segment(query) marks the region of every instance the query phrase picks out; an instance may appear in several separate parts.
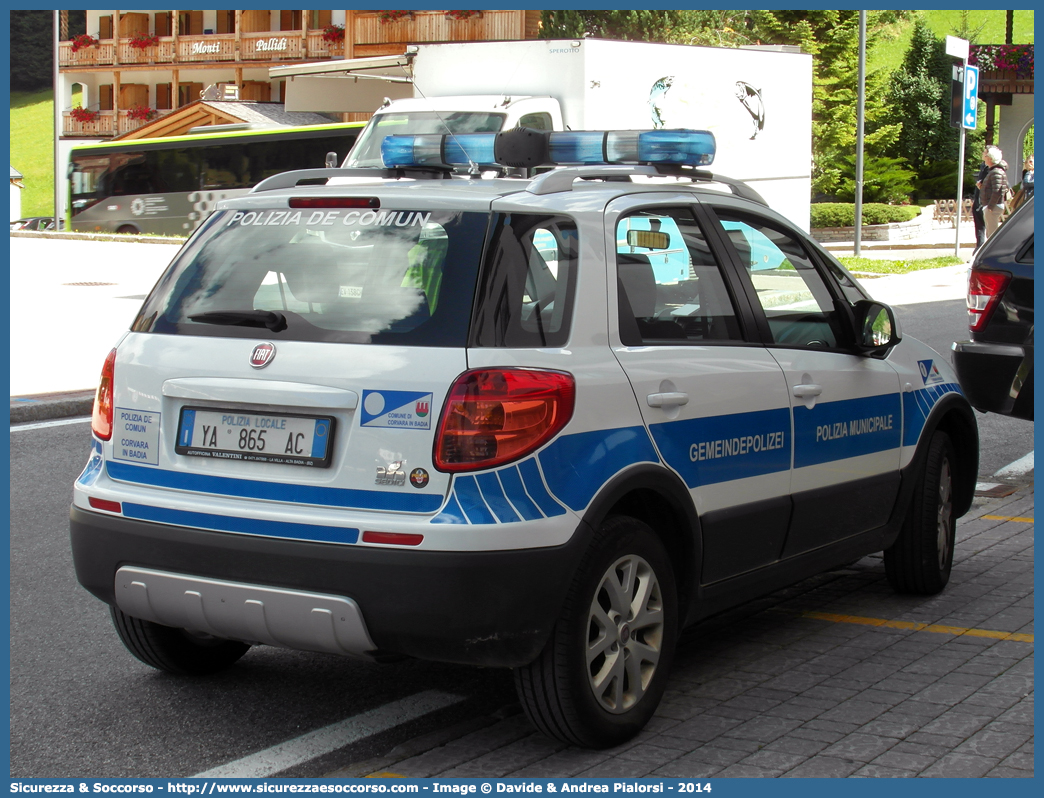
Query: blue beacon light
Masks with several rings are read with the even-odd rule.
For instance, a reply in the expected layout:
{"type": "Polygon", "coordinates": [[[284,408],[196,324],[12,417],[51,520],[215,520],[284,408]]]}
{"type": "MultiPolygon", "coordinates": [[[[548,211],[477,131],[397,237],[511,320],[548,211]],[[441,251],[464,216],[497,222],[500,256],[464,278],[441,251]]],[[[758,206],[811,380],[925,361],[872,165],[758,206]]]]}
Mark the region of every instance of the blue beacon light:
{"type": "Polygon", "coordinates": [[[382,141],[382,157],[386,167],[495,165],[518,166],[640,164],[707,166],[713,162],[716,146],[713,132],[693,130],[615,131],[542,131],[516,129],[499,133],[444,135],[439,134],[388,136],[382,141]]]}

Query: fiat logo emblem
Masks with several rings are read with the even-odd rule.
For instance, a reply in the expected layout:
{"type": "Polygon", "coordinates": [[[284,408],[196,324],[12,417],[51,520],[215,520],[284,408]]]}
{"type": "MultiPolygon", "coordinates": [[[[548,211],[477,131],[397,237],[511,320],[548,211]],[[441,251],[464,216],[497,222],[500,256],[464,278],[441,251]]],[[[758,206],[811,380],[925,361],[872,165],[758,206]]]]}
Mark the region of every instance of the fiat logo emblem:
{"type": "Polygon", "coordinates": [[[250,365],[254,368],[258,369],[263,368],[269,364],[274,358],[276,353],[276,347],[271,342],[265,342],[254,347],[250,357],[250,365]]]}

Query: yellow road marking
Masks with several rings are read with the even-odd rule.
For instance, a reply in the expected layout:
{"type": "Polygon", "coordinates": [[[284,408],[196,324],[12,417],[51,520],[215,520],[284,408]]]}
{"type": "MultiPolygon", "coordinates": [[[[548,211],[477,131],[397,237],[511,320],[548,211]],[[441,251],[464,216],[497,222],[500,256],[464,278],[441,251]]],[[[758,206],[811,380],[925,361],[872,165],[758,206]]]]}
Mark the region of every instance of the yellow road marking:
{"type": "Polygon", "coordinates": [[[908,630],[950,634],[957,636],[979,637],[1030,643],[1034,643],[1034,636],[1030,634],[1016,633],[941,625],[907,621],[898,621],[867,617],[836,614],[811,611],[802,612],[803,617],[829,621],[839,623],[847,623],[908,630]]]}
{"type": "Polygon", "coordinates": [[[991,520],[996,520],[1029,523],[1033,523],[1034,519],[1026,517],[1001,516],[995,515],[984,515],[980,518],[991,520]]]}

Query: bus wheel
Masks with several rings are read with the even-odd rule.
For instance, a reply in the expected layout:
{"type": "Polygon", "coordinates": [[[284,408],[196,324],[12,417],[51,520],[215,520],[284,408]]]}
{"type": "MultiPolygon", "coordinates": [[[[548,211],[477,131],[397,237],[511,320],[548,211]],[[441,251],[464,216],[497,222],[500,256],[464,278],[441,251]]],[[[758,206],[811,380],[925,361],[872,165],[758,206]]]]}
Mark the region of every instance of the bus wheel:
{"type": "Polygon", "coordinates": [[[118,228],[116,232],[120,234],[126,234],[133,235],[140,234],[140,232],[137,228],[132,225],[123,225],[118,228]]]}

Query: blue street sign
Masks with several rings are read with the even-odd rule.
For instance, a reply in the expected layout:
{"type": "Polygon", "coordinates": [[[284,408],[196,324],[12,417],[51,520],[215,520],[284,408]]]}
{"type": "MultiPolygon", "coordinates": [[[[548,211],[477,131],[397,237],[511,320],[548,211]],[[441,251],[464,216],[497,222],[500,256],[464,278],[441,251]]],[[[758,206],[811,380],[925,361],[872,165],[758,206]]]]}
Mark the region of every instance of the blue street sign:
{"type": "Polygon", "coordinates": [[[964,87],[963,91],[964,103],[962,125],[965,129],[975,129],[977,120],[978,67],[967,66],[965,70],[964,87]]]}

